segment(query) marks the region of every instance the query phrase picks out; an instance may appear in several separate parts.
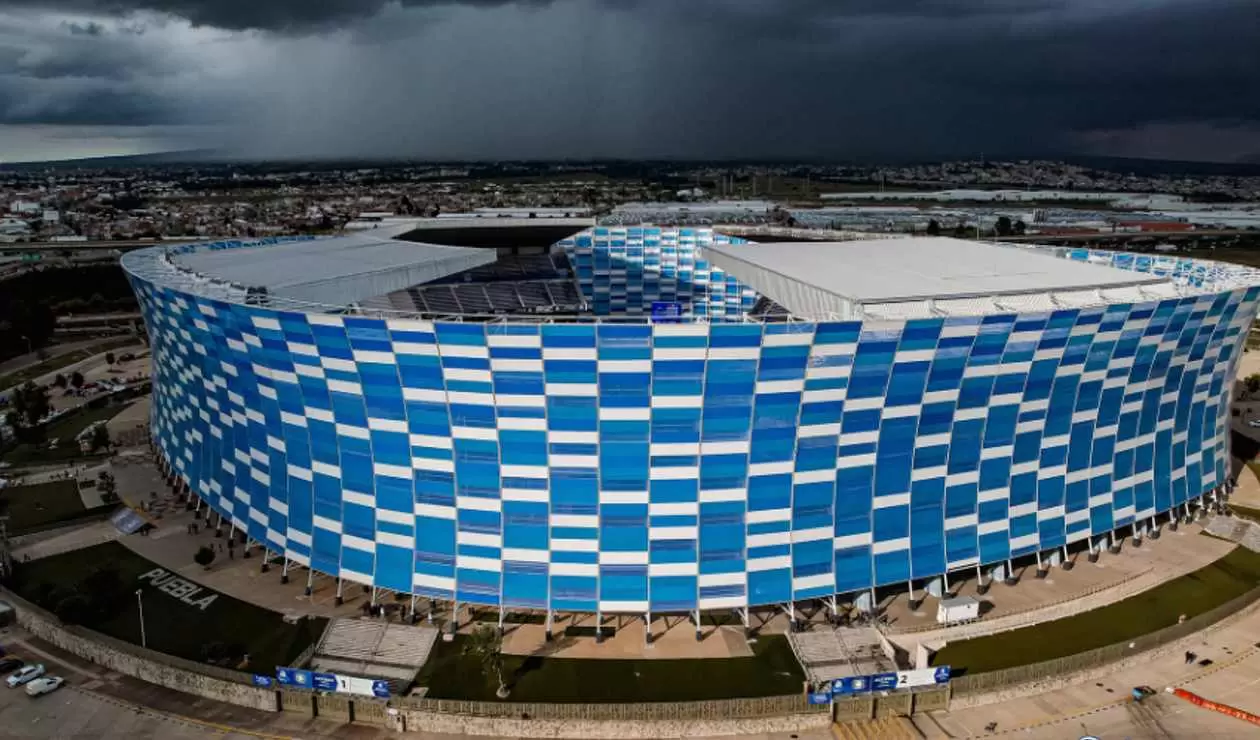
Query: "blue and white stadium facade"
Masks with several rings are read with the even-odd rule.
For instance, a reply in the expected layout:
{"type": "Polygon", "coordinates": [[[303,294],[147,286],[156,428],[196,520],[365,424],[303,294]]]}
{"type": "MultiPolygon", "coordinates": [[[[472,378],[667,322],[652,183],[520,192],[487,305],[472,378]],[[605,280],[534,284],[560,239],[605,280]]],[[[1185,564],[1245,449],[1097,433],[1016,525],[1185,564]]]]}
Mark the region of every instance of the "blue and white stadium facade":
{"type": "Polygon", "coordinates": [[[1078,250],[1031,249],[938,240],[811,245],[821,259],[781,265],[803,245],[746,245],[700,230],[594,228],[559,245],[586,305],[584,314],[428,315],[358,301],[487,262],[480,252],[349,237],[207,244],[137,250],[122,259],[146,317],[154,359],[153,439],[164,459],[202,501],[274,553],[335,578],[434,599],[519,609],[638,614],[738,608],[857,594],[1098,540],[1121,528],[1135,530],[1224,486],[1229,468],[1229,398],[1235,367],[1260,297],[1257,271],[1208,262],[1078,250]],[[655,324],[640,315],[659,299],[683,302],[687,321],[655,324]],[[921,248],[939,248],[946,275],[906,276],[895,265],[922,265],[921,248]],[[791,316],[757,321],[746,314],[769,290],[791,316]],[[1066,287],[1025,280],[1010,260],[1025,262],[1066,287]],[[859,290],[809,279],[827,266],[859,290]],[[989,269],[963,258],[974,248],[997,251],[989,269]],[[920,295],[894,284],[912,278],[942,291],[920,295]],[[776,255],[763,273],[740,250],[776,255]],[[297,272],[315,269],[346,272],[346,283],[297,272]],[[973,264],[965,290],[952,289],[964,263],[973,264]]]}

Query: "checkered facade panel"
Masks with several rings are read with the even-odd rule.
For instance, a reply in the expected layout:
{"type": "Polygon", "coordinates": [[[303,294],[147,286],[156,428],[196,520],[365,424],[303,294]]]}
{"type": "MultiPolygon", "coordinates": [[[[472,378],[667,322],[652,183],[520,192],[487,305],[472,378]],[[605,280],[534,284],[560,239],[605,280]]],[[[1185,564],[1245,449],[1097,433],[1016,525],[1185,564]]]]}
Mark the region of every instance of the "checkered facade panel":
{"type": "Polygon", "coordinates": [[[756,293],[698,256],[697,250],[709,244],[740,244],[744,241],[702,228],[596,227],[559,242],[574,266],[580,289],[595,316],[645,315],[650,313],[653,301],[681,303],[685,316],[718,321],[741,318],[751,310],[757,299],[756,293]]]}
{"type": "Polygon", "coordinates": [[[150,332],[155,374],[152,431],[158,447],[198,496],[270,549],[332,576],[430,597],[506,607],[636,613],[741,607],[855,592],[1082,541],[1167,510],[1222,484],[1227,474],[1229,386],[1260,291],[1250,286],[1164,302],[1029,314],[884,323],[678,324],[478,324],[294,313],[209,299],[169,283],[151,249],[124,257],[150,332]]]}

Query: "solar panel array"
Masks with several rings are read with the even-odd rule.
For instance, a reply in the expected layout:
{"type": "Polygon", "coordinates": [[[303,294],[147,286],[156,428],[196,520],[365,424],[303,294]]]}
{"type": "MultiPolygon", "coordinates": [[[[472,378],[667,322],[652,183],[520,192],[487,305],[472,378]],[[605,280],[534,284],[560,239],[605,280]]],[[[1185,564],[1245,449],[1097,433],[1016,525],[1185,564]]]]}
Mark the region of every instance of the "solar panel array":
{"type": "MultiPolygon", "coordinates": [[[[443,599],[507,607],[629,613],[741,607],[852,593],[1084,541],[1169,510],[1223,484],[1227,474],[1229,392],[1242,344],[1260,298],[1255,272],[1201,263],[1185,265],[1186,274],[1231,281],[1193,297],[1037,313],[863,323],[526,324],[416,321],[279,311],[199,296],[151,249],[123,256],[151,335],[155,372],[152,431],[158,447],[196,494],[270,550],[338,578],[443,599]]],[[[621,277],[587,270],[585,284],[608,311],[644,305],[621,292],[621,277]]],[[[597,233],[571,246],[582,269],[621,235],[597,233]]]]}

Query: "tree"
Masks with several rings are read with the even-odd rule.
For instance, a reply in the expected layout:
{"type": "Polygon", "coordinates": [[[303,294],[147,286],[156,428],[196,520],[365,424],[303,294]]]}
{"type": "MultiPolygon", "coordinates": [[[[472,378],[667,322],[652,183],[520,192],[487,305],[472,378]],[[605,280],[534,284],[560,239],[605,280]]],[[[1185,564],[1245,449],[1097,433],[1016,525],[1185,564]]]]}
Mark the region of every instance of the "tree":
{"type": "Polygon", "coordinates": [[[194,555],[194,561],[208,571],[215,558],[215,553],[213,549],[207,546],[201,546],[194,555]]]}
{"type": "MultiPolygon", "coordinates": [[[[111,440],[106,425],[102,423],[96,425],[91,432],[90,443],[90,448],[93,453],[99,450],[110,446],[111,440]]],[[[102,472],[102,476],[108,475],[108,473],[102,472]]]]}
{"type": "Polygon", "coordinates": [[[121,605],[121,601],[125,592],[122,577],[116,566],[104,565],[95,569],[80,581],[77,592],[89,601],[91,615],[95,618],[106,619],[116,614],[121,605]]]}
{"type": "Polygon", "coordinates": [[[115,360],[116,360],[114,352],[107,352],[105,356],[105,361],[106,359],[107,364],[111,365],[115,364],[115,360]]]}
{"type": "Polygon", "coordinates": [[[21,425],[32,427],[36,426],[49,412],[51,407],[49,401],[47,389],[28,381],[12,393],[11,403],[21,425]]]}
{"type": "Polygon", "coordinates": [[[502,637],[495,628],[485,625],[480,625],[469,634],[463,649],[463,653],[476,660],[487,677],[493,677],[497,682],[496,696],[500,699],[506,699],[510,691],[503,679],[503,672],[502,637]]]}
{"type": "Polygon", "coordinates": [[[90,619],[92,608],[88,598],[79,593],[73,592],[58,601],[54,607],[53,611],[61,622],[68,625],[82,624],[90,619]]]}
{"type": "Polygon", "coordinates": [[[53,386],[59,388],[65,388],[68,383],[67,378],[62,374],[57,374],[54,379],[53,386]]]}
{"type": "Polygon", "coordinates": [[[98,476],[97,489],[103,502],[107,504],[115,503],[120,500],[117,491],[116,480],[110,472],[106,471],[102,471],[98,476]]]}
{"type": "Polygon", "coordinates": [[[85,379],[81,372],[75,370],[70,377],[70,385],[76,389],[80,389],[84,385],[85,379]]]}
{"type": "Polygon", "coordinates": [[[927,226],[927,235],[935,237],[940,235],[941,231],[941,227],[939,223],[936,219],[931,219],[927,226]]]}
{"type": "Polygon", "coordinates": [[[999,237],[1011,236],[1013,227],[1010,217],[1004,215],[999,217],[996,223],[995,230],[999,237]]]}

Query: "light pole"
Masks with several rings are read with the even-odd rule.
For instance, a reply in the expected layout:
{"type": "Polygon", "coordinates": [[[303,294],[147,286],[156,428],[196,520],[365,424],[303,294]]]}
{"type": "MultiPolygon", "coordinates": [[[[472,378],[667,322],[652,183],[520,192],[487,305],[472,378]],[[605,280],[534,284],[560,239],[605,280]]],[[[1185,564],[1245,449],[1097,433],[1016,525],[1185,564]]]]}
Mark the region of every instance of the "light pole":
{"type": "Polygon", "coordinates": [[[135,592],[137,598],[142,646],[143,647],[147,648],[147,637],[145,627],[142,598],[142,589],[137,589],[135,592]]]}

